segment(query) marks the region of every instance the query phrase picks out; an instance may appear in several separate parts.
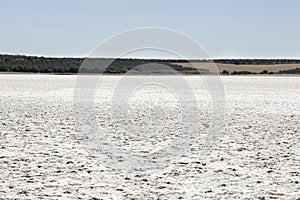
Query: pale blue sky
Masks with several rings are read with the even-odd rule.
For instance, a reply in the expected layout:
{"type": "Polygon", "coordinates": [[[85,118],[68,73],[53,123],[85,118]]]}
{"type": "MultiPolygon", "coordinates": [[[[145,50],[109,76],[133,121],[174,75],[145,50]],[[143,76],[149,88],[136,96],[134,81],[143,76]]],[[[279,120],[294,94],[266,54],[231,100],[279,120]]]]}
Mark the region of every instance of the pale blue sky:
{"type": "Polygon", "coordinates": [[[105,1],[97,0],[25,0],[1,0],[0,5],[1,30],[0,35],[0,53],[53,56],[86,56],[98,44],[113,35],[133,28],[144,27],[163,27],[173,29],[183,33],[193,38],[205,48],[211,57],[218,58],[300,58],[300,10],[300,0],[191,0],[187,1],[179,0],[133,0],[121,1],[109,0],[105,1]]]}

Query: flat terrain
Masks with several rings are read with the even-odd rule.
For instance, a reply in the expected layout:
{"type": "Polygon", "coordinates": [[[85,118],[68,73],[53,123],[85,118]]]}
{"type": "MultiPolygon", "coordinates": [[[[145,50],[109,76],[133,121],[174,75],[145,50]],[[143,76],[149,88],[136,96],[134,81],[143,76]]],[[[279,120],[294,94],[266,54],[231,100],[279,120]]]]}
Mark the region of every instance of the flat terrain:
{"type": "MultiPolygon", "coordinates": [[[[219,71],[221,72],[224,70],[226,70],[230,72],[231,73],[235,71],[246,71],[258,73],[262,72],[263,70],[267,70],[270,72],[278,72],[282,70],[286,70],[300,68],[300,64],[284,64],[264,65],[246,65],[240,64],[242,65],[226,64],[216,63],[216,65],[219,71]]],[[[173,64],[178,64],[183,66],[186,67],[195,67],[201,69],[205,69],[210,70],[211,68],[211,64],[202,63],[196,62],[194,62],[189,63],[175,63],[173,64]]]]}
{"type": "MultiPolygon", "coordinates": [[[[152,173],[145,171],[119,170],[110,165],[109,160],[103,160],[98,155],[107,153],[101,149],[91,148],[90,137],[76,128],[79,122],[74,119],[80,115],[79,110],[73,106],[73,99],[76,76],[34,75],[0,75],[0,199],[177,199],[271,199],[294,200],[300,198],[300,157],[299,153],[300,129],[300,86],[300,77],[250,76],[223,76],[222,80],[224,88],[226,104],[222,129],[217,132],[208,149],[202,150],[208,141],[204,137],[214,122],[211,118],[212,108],[210,93],[205,83],[194,76],[184,77],[194,93],[198,106],[197,110],[199,121],[193,124],[194,128],[193,133],[186,133],[184,128],[177,126],[181,120],[180,105],[191,103],[188,98],[178,103],[169,88],[154,84],[139,88],[130,96],[128,117],[121,116],[117,104],[111,103],[121,76],[104,76],[95,91],[95,121],[111,140],[108,144],[148,159],[150,164],[155,164],[155,157],[147,156],[147,152],[163,147],[169,141],[182,137],[190,141],[185,150],[180,153],[180,157],[171,159],[168,165],[158,171],[152,173]]],[[[156,80],[164,80],[166,84],[176,84],[174,77],[156,77],[156,80]]],[[[128,83],[136,83],[146,77],[131,76],[128,83]]],[[[129,91],[129,85],[122,84],[121,92],[129,91]]],[[[185,88],[176,88],[177,92],[186,93],[185,88]]],[[[103,156],[110,156],[112,151],[103,156]]]]}

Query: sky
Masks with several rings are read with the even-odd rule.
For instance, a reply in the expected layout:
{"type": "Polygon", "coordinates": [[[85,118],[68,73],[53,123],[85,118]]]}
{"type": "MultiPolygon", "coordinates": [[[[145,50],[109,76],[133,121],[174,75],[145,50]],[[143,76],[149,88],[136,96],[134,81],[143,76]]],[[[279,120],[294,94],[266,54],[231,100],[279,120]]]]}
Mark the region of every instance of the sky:
{"type": "Polygon", "coordinates": [[[145,27],[158,27],[176,30],[192,38],[205,48],[211,58],[300,58],[300,14],[299,10],[300,0],[193,0],[153,0],[149,1],[143,0],[102,0],[53,0],[49,1],[43,0],[0,0],[0,9],[1,28],[0,35],[0,54],[11,54],[34,55],[68,57],[79,57],[88,56],[97,45],[114,35],[131,29],[145,27]]]}

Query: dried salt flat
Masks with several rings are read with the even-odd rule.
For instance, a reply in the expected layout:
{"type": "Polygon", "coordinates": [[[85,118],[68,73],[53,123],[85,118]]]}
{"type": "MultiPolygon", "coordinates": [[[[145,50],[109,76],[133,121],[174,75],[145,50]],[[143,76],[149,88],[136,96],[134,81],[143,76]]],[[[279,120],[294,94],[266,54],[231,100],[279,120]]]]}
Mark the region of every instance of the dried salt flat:
{"type": "MultiPolygon", "coordinates": [[[[300,77],[282,77],[230,76],[222,77],[226,96],[226,108],[222,130],[205,156],[201,148],[204,142],[201,138],[211,124],[210,118],[211,106],[209,99],[209,92],[195,77],[191,76],[185,78],[194,91],[199,107],[198,113],[200,119],[190,144],[182,156],[157,172],[151,173],[135,171],[127,172],[118,170],[98,159],[97,152],[87,148],[86,136],[76,130],[73,105],[73,92],[76,76],[32,75],[0,75],[0,183],[0,199],[177,199],[300,199],[300,159],[299,155],[300,77]]],[[[135,152],[141,151],[141,155],[158,150],[154,143],[168,145],[168,138],[176,138],[180,128],[177,123],[180,119],[180,106],[172,94],[159,87],[149,86],[137,91],[131,97],[130,121],[139,125],[127,126],[122,123],[128,121],[115,118],[110,100],[120,77],[108,76],[103,78],[95,93],[96,122],[108,135],[113,144],[121,146],[125,150],[135,152]],[[155,123],[164,122],[158,132],[155,123]],[[143,138],[146,133],[151,133],[144,142],[143,138]],[[147,115],[149,108],[153,118],[147,115]],[[140,135],[132,133],[133,128],[140,135]]]]}

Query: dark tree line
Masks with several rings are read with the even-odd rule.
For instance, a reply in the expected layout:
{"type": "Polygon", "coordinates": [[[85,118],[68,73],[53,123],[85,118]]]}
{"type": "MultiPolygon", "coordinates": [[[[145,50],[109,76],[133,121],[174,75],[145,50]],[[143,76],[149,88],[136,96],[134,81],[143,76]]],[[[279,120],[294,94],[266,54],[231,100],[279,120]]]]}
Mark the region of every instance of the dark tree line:
{"type": "Polygon", "coordinates": [[[300,74],[300,68],[295,68],[297,69],[292,69],[279,71],[280,74],[300,74]]]}
{"type": "MultiPolygon", "coordinates": [[[[60,74],[77,73],[78,71],[82,73],[105,73],[114,74],[125,73],[131,70],[138,72],[153,73],[168,73],[172,71],[150,66],[148,69],[135,68],[135,67],[152,63],[157,63],[165,65],[175,70],[180,73],[191,74],[206,73],[210,72],[207,70],[198,70],[188,67],[184,67],[179,64],[184,63],[191,62],[212,63],[210,62],[229,64],[242,65],[240,64],[257,65],[284,64],[300,64],[300,60],[284,59],[229,59],[207,60],[190,60],[158,59],[120,59],[98,58],[55,58],[31,56],[15,55],[0,55],[0,72],[21,72],[44,73],[56,73],[60,74]]],[[[230,74],[255,74],[256,73],[245,71],[235,71],[230,74]]],[[[281,71],[278,73],[299,73],[299,69],[294,69],[292,70],[281,71]]],[[[263,71],[260,74],[269,74],[273,72],[263,71]]],[[[221,74],[229,74],[225,69],[221,74]]]]}
{"type": "Polygon", "coordinates": [[[243,65],[266,65],[283,64],[300,64],[300,60],[292,59],[218,59],[213,61],[216,63],[226,64],[243,65]]]}
{"type": "Polygon", "coordinates": [[[9,72],[29,72],[38,73],[36,72],[45,73],[76,73],[83,60],[82,58],[48,58],[44,57],[26,56],[0,55],[0,71],[9,72]]]}
{"type": "MultiPolygon", "coordinates": [[[[147,73],[164,73],[168,73],[173,70],[169,70],[149,67],[149,69],[135,69],[135,67],[140,66],[145,64],[156,63],[162,64],[167,66],[174,70],[184,73],[196,74],[198,71],[192,68],[184,67],[180,65],[176,64],[172,64],[164,60],[152,59],[120,59],[98,58],[53,58],[30,56],[0,55],[0,71],[5,72],[21,72],[44,73],[78,73],[76,72],[85,73],[105,73],[114,74],[125,73],[131,70],[136,70],[136,72],[143,70],[147,73]]],[[[207,71],[200,71],[203,72],[209,72],[207,71]]]]}
{"type": "Polygon", "coordinates": [[[186,61],[188,60],[182,60],[166,59],[165,62],[180,63],[194,62],[203,63],[213,63],[211,62],[223,64],[244,65],[265,65],[284,64],[300,64],[300,60],[294,59],[219,59],[209,60],[205,59],[201,60],[193,59],[186,61]]]}
{"type": "Polygon", "coordinates": [[[225,70],[223,70],[221,74],[226,75],[230,75],[228,74],[235,75],[246,75],[255,74],[253,75],[258,74],[300,74],[300,68],[295,68],[297,69],[280,70],[279,72],[274,72],[266,70],[264,70],[258,73],[249,71],[234,71],[230,73],[229,71],[225,70]]]}

